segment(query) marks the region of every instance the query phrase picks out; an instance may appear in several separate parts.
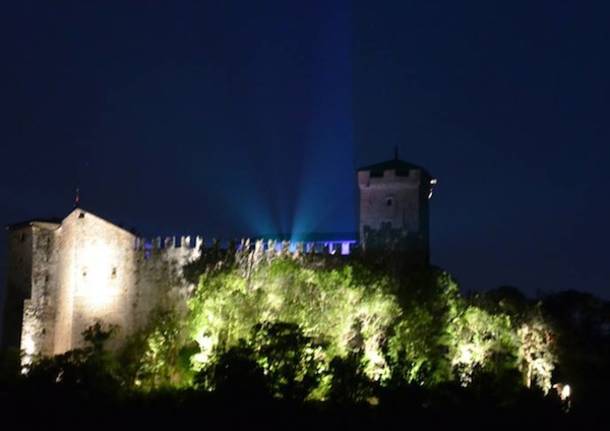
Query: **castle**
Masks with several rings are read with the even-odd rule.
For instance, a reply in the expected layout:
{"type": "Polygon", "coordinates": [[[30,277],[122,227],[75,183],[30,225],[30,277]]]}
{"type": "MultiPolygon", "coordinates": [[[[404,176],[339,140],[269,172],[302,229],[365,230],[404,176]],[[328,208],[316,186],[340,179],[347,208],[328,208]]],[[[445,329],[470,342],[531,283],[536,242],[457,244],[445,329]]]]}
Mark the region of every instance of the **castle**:
{"type": "MultiPolygon", "coordinates": [[[[130,334],[145,326],[151,310],[169,300],[173,306],[185,306],[187,298],[194,287],[184,276],[183,267],[198,258],[206,244],[201,236],[144,239],[81,208],[76,208],[62,220],[33,220],[8,226],[8,259],[3,342],[4,348],[18,348],[24,353],[23,362],[27,364],[33,356],[59,354],[81,346],[83,331],[97,320],[120,326],[120,332],[114,343],[119,344],[130,334]]],[[[258,241],[257,246],[269,251],[276,248],[288,253],[327,253],[349,255],[356,246],[366,252],[389,248],[403,252],[410,263],[427,264],[429,259],[429,200],[435,180],[424,168],[399,160],[397,156],[392,160],[360,168],[357,173],[360,196],[359,215],[359,242],[327,240],[297,244],[258,241]]]]}

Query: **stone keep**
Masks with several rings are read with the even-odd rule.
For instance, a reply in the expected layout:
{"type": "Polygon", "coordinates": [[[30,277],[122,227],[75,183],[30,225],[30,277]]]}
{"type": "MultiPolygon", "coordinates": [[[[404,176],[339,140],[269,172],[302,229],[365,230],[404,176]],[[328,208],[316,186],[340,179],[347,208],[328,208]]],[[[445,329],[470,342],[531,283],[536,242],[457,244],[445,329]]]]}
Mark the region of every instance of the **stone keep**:
{"type": "Polygon", "coordinates": [[[392,160],[360,168],[358,172],[359,200],[359,231],[360,243],[364,250],[396,252],[404,257],[409,264],[429,264],[429,200],[432,195],[432,189],[436,181],[425,169],[396,158],[392,160]]]}
{"type": "Polygon", "coordinates": [[[201,239],[197,238],[197,244],[191,244],[190,238],[157,240],[155,246],[148,249],[138,246],[143,243],[133,234],[78,207],[61,222],[33,221],[9,227],[9,255],[4,328],[4,346],[19,347],[25,352],[25,363],[33,354],[54,355],[82,346],[82,332],[96,321],[118,325],[120,330],[113,343],[119,344],[130,334],[146,325],[150,312],[159,305],[185,306],[190,286],[183,276],[181,267],[199,257],[201,239]],[[10,329],[21,328],[21,332],[10,329]]]}

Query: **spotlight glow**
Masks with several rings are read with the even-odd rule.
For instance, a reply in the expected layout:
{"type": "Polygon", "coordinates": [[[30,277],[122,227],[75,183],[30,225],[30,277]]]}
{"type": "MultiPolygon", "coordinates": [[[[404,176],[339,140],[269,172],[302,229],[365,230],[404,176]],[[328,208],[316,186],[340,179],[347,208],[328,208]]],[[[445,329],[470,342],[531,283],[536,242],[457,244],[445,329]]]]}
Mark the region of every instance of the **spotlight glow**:
{"type": "Polygon", "coordinates": [[[108,245],[101,243],[88,246],[82,249],[80,253],[79,260],[82,264],[80,268],[79,280],[77,294],[82,297],[93,310],[100,311],[112,308],[118,294],[118,284],[112,282],[112,277],[116,277],[116,260],[112,249],[108,245]]]}

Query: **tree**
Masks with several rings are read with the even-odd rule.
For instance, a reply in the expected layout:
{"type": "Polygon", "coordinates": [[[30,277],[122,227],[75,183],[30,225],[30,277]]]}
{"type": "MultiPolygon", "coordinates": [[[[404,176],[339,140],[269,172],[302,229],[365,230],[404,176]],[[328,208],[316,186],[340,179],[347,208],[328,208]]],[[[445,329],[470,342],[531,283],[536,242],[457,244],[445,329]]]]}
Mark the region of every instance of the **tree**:
{"type": "Polygon", "coordinates": [[[275,396],[296,401],[304,401],[318,385],[323,375],[327,373],[327,359],[321,345],[317,345],[310,337],[305,336],[299,326],[293,323],[278,322],[266,323],[257,324],[253,329],[253,333],[250,344],[258,363],[268,377],[270,382],[272,394],[275,396]]]}
{"type": "Polygon", "coordinates": [[[217,360],[201,371],[195,377],[195,385],[201,389],[217,391],[220,395],[229,395],[235,398],[247,398],[266,397],[270,392],[270,385],[269,380],[264,371],[257,361],[255,351],[243,340],[237,346],[233,346],[228,350],[219,354],[217,360]]]}
{"type": "Polygon", "coordinates": [[[67,388],[83,390],[93,394],[116,394],[120,387],[120,380],[118,376],[118,365],[113,355],[105,348],[108,341],[118,330],[118,326],[114,325],[104,326],[101,322],[97,322],[82,332],[86,347],[72,350],[52,357],[40,357],[35,359],[27,372],[27,378],[29,382],[39,386],[60,385],[67,388]]]}

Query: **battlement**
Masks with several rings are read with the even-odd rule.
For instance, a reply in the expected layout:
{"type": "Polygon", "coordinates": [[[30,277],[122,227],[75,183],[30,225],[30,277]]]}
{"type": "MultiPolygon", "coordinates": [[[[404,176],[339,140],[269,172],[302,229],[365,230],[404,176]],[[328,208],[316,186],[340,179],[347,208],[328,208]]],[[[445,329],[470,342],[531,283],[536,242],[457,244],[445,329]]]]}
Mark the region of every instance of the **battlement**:
{"type": "Polygon", "coordinates": [[[350,255],[358,245],[357,240],[344,240],[293,241],[269,239],[250,239],[242,238],[239,242],[235,240],[230,241],[213,239],[206,239],[202,236],[195,235],[193,236],[159,236],[150,238],[136,237],[134,245],[135,250],[143,252],[145,257],[149,257],[154,253],[166,253],[176,250],[191,251],[195,253],[205,249],[219,248],[226,249],[233,247],[237,251],[253,250],[259,249],[267,253],[284,254],[302,254],[306,253],[339,255],[350,255]]]}
{"type": "Polygon", "coordinates": [[[163,250],[179,248],[192,249],[198,249],[204,246],[205,239],[201,236],[166,236],[164,237],[158,236],[150,238],[136,237],[134,246],[136,250],[163,250]]]}
{"type": "Polygon", "coordinates": [[[418,169],[412,169],[406,172],[402,172],[396,169],[388,169],[381,171],[362,171],[358,173],[358,182],[360,187],[386,186],[391,185],[395,186],[408,185],[415,187],[419,186],[422,180],[422,172],[418,169]]]}

